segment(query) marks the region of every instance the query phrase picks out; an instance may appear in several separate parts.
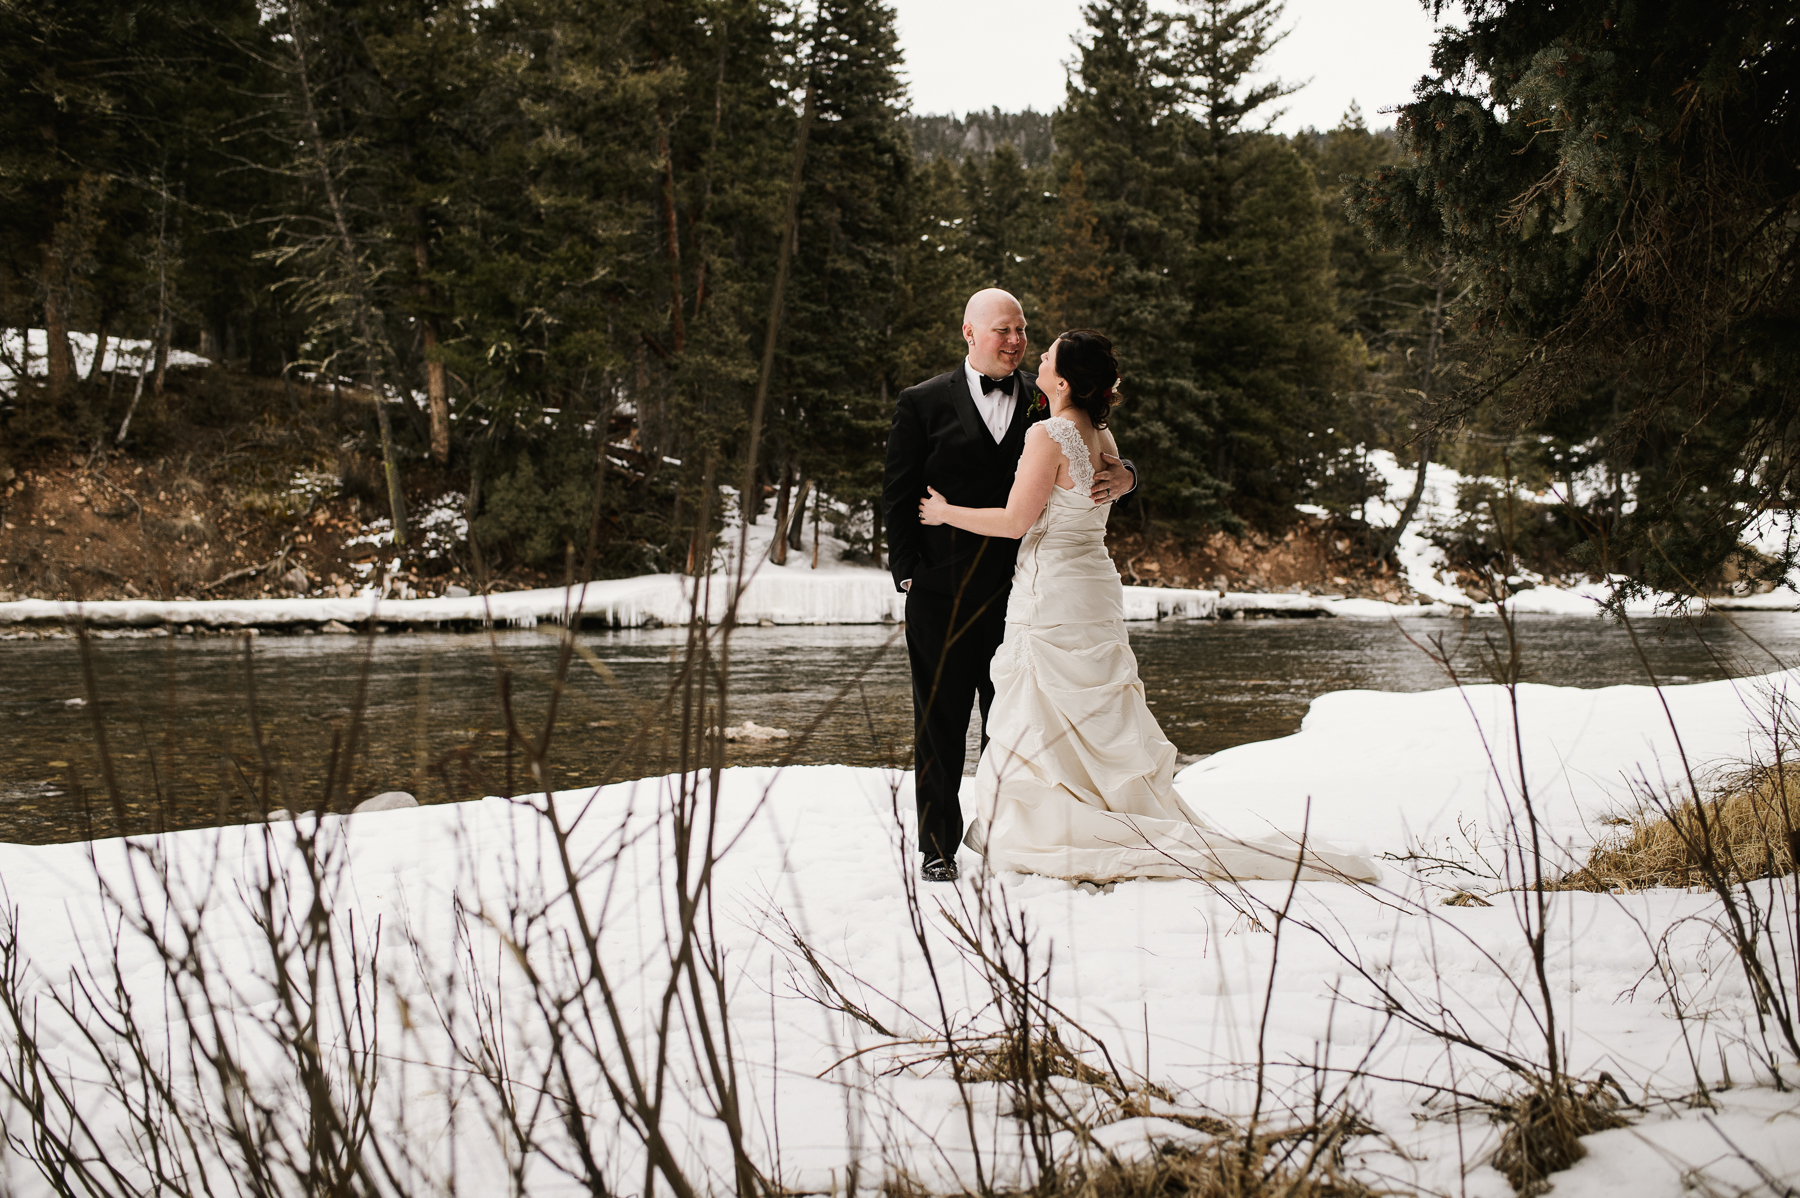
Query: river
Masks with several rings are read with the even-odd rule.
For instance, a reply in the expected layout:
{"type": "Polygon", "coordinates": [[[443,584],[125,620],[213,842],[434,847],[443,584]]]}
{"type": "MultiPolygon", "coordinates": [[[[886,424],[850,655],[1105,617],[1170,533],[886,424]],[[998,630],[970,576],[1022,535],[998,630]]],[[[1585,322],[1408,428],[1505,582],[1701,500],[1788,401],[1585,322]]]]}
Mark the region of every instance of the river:
{"type": "MultiPolygon", "coordinates": [[[[314,807],[334,755],[342,762],[354,732],[352,795],[407,789],[424,802],[454,801],[508,789],[529,789],[516,744],[510,750],[496,679],[508,676],[519,728],[542,734],[562,630],[551,627],[482,634],[173,638],[91,642],[95,702],[91,702],[79,644],[65,639],[0,643],[0,840],[36,843],[246,820],[266,807],[314,807]],[[104,735],[119,804],[110,799],[99,744],[104,735]]],[[[1491,643],[1504,650],[1502,626],[1493,621],[1323,619],[1169,622],[1128,626],[1152,709],[1182,753],[1196,755],[1294,732],[1314,696],[1347,687],[1418,692],[1450,684],[1440,653],[1466,682],[1489,679],[1480,659],[1491,643]]],[[[770,763],[790,752],[802,763],[905,764],[910,748],[910,696],[903,643],[892,626],[744,628],[735,635],[730,720],[788,729],[789,739],[731,745],[730,764],[770,763]]],[[[680,765],[674,724],[657,718],[643,737],[644,709],[667,691],[685,636],[680,628],[582,633],[580,640],[598,664],[575,658],[551,740],[552,784],[561,787],[669,772],[680,765]]],[[[1633,622],[1645,657],[1662,682],[1677,684],[1772,671],[1800,659],[1800,614],[1746,613],[1704,620],[1642,619],[1633,622]]],[[[1519,621],[1522,669],[1527,681],[1588,687],[1644,682],[1646,669],[1624,628],[1595,618],[1525,617],[1519,621]]]]}

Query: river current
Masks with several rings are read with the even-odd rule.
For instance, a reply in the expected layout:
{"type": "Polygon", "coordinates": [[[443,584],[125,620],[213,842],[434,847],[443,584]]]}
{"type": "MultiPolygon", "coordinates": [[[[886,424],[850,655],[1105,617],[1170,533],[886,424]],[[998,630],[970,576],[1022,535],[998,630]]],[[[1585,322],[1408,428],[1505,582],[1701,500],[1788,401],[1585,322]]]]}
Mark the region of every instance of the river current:
{"type": "MultiPolygon", "coordinates": [[[[68,639],[0,643],[0,840],[38,843],[248,820],[270,807],[314,806],[328,770],[350,764],[354,797],[404,789],[431,803],[532,788],[502,713],[499,678],[508,677],[516,728],[534,737],[544,733],[562,630],[549,627],[493,634],[171,638],[90,642],[91,689],[79,644],[68,639]],[[115,784],[109,789],[99,746],[103,737],[115,784]]],[[[1393,621],[1323,619],[1138,623],[1128,627],[1152,710],[1183,754],[1198,755],[1294,732],[1313,697],[1346,688],[1416,691],[1490,679],[1485,655],[1508,652],[1499,621],[1413,618],[1393,621]]],[[[728,721],[788,730],[789,737],[730,745],[729,764],[796,762],[905,765],[910,751],[911,699],[900,629],[877,626],[746,628],[734,636],[728,721]]],[[[1768,672],[1800,661],[1800,613],[1749,613],[1703,620],[1639,619],[1636,648],[1625,628],[1596,618],[1524,617],[1518,623],[1521,670],[1526,681],[1585,687],[1645,682],[1647,668],[1668,685],[1768,672]]],[[[679,769],[679,713],[646,717],[673,679],[686,634],[680,629],[586,632],[557,706],[547,782],[560,788],[679,769]]]]}

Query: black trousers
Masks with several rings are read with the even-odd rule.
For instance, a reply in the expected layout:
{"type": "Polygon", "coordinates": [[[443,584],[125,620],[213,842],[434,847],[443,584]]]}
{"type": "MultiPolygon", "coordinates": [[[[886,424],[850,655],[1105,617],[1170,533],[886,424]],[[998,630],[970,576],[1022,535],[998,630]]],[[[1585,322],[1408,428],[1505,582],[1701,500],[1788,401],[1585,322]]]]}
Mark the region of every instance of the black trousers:
{"type": "Polygon", "coordinates": [[[978,700],[983,723],[982,746],[987,742],[986,726],[994,691],[989,672],[990,661],[1003,639],[1008,591],[978,601],[914,589],[906,598],[906,632],[915,714],[915,785],[920,853],[952,860],[963,835],[959,790],[966,756],[966,742],[972,703],[978,700]]]}

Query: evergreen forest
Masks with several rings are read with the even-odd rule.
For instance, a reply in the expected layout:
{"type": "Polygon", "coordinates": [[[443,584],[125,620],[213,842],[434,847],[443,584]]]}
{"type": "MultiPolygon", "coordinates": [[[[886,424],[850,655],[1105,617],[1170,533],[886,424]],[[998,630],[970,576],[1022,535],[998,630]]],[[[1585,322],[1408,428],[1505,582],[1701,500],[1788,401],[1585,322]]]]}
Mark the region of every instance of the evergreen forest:
{"type": "Polygon", "coordinates": [[[1727,576],[1786,577],[1794,555],[1745,555],[1739,539],[1751,521],[1793,508],[1800,451],[1795,273],[1800,216],[1800,25],[1793,2],[1463,0],[1410,104],[1288,137],[1269,131],[1292,87],[1267,75],[1267,55],[1288,24],[1278,0],[1089,0],[1058,110],[931,115],[910,111],[891,7],[858,0],[0,0],[0,328],[46,330],[43,363],[5,362],[22,383],[0,409],[0,467],[46,452],[169,454],[195,420],[282,419],[282,397],[326,387],[353,411],[349,433],[380,474],[364,484],[406,538],[409,497],[463,496],[472,550],[496,561],[602,577],[694,568],[697,534],[733,517],[746,481],[753,507],[804,508],[878,561],[883,444],[896,393],[959,362],[962,302],[984,285],[1019,295],[1038,351],[1057,330],[1095,326],[1120,346],[1123,383],[1114,429],[1146,480],[1118,520],[1144,532],[1280,531],[1303,504],[1338,523],[1372,561],[1393,549],[1390,533],[1360,524],[1374,448],[1562,497],[1514,512],[1510,492],[1467,495],[1469,556],[1529,553],[1687,594],[1727,576]],[[148,340],[154,352],[119,378],[78,371],[71,334],[148,340]],[[245,380],[238,396],[186,397],[167,380],[173,351],[200,353],[245,380]]]}

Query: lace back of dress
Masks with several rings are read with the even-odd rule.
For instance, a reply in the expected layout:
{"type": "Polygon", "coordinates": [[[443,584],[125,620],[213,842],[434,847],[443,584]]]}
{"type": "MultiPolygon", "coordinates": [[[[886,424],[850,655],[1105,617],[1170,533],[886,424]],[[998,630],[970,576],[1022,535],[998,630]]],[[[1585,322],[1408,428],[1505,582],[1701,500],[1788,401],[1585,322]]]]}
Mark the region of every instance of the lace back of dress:
{"type": "Polygon", "coordinates": [[[1094,474],[1087,447],[1078,429],[1072,421],[1066,418],[1054,417],[1043,422],[1048,434],[1059,446],[1067,459],[1075,493],[1086,494],[1092,490],[1094,474]]]}

